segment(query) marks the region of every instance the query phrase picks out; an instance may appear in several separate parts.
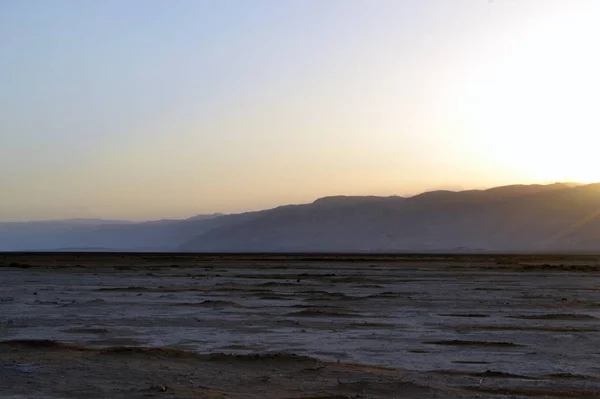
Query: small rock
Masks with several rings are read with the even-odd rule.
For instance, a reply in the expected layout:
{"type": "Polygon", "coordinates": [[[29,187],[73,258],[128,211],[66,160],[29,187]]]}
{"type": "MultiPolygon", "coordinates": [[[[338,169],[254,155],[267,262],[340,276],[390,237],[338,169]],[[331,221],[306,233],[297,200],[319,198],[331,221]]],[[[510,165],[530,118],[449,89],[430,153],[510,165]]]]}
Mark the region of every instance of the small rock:
{"type": "Polygon", "coordinates": [[[166,385],[160,385],[156,386],[152,386],[151,389],[160,392],[167,392],[168,390],[168,386],[166,385]]]}

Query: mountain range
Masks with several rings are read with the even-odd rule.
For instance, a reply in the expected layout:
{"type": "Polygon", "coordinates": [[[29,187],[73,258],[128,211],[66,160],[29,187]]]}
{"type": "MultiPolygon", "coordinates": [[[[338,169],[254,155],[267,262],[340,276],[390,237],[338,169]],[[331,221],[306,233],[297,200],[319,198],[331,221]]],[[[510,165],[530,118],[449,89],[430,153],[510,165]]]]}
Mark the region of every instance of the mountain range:
{"type": "Polygon", "coordinates": [[[518,185],[498,187],[486,190],[450,191],[433,191],[410,197],[344,196],[325,197],[308,204],[283,206],[262,211],[234,214],[199,215],[188,219],[140,222],[81,219],[54,221],[0,223],[0,251],[52,251],[56,250],[85,251],[277,252],[600,252],[600,184],[579,185],[566,183],[548,185],[518,185]]]}

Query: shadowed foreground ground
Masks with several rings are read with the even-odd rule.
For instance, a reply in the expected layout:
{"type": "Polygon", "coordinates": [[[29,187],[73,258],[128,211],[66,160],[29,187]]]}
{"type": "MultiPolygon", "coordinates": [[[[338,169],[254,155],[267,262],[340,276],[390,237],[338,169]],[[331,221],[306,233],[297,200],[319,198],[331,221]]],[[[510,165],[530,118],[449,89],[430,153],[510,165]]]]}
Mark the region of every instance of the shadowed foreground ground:
{"type": "Polygon", "coordinates": [[[593,256],[280,256],[212,256],[161,254],[0,254],[0,398],[135,398],[139,397],[212,398],[596,398],[600,397],[600,323],[600,258],[593,256]]]}
{"type": "Polygon", "coordinates": [[[4,392],[18,393],[30,398],[37,393],[41,397],[112,397],[249,398],[403,398],[462,397],[448,389],[436,389],[420,375],[380,368],[322,362],[311,358],[280,354],[262,355],[227,355],[223,354],[201,355],[170,349],[115,348],[107,349],[89,349],[44,341],[8,341],[0,344],[3,365],[0,371],[0,389],[4,392]]]}

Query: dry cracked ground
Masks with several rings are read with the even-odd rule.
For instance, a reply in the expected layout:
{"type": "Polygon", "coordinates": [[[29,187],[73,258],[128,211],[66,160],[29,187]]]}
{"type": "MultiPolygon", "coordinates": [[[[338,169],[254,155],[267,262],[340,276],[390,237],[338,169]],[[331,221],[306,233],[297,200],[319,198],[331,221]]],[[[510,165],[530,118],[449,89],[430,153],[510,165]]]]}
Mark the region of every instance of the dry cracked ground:
{"type": "Polygon", "coordinates": [[[600,256],[395,256],[99,254],[0,254],[0,397],[7,398],[409,398],[600,398],[600,256]]]}

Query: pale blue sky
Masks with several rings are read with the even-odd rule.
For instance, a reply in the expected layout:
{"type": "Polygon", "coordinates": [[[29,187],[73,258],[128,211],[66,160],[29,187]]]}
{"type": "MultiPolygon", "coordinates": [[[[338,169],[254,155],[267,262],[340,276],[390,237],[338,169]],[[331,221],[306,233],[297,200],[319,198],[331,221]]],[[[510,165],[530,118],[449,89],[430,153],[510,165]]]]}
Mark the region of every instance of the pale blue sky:
{"type": "Polygon", "coordinates": [[[0,9],[0,221],[89,217],[144,219],[187,216],[207,212],[234,212],[309,201],[321,196],[337,194],[403,195],[436,188],[464,188],[560,180],[600,181],[600,166],[595,158],[600,130],[597,113],[600,63],[596,49],[599,36],[600,2],[593,0],[314,0],[232,1],[72,0],[3,0],[0,9]]]}

